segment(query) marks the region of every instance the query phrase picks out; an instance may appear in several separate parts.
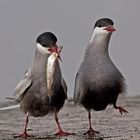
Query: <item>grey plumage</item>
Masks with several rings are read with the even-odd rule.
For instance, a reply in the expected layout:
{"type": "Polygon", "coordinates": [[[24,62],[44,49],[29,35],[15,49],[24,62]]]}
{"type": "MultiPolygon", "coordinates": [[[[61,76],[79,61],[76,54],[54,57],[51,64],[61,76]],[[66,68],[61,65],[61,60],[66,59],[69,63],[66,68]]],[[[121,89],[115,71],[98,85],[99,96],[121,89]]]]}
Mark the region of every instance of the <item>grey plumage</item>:
{"type": "MultiPolygon", "coordinates": [[[[58,60],[57,58],[55,61],[55,70],[53,74],[53,78],[54,80],[52,89],[51,98],[52,102],[49,101],[47,86],[47,79],[46,75],[47,63],[48,58],[50,55],[49,53],[47,54],[40,51],[38,47],[37,48],[35,54],[35,56],[33,62],[31,66],[27,71],[24,76],[24,78],[20,81],[15,90],[14,96],[16,100],[20,102],[21,106],[21,109],[24,111],[25,115],[28,111],[29,115],[31,115],[36,117],[37,116],[43,116],[49,113],[51,106],[52,103],[56,96],[60,94],[60,96],[58,96],[57,100],[62,100],[60,103],[61,105],[59,106],[62,106],[66,97],[66,91],[63,86],[67,87],[66,86],[66,82],[65,84],[64,81],[62,85],[61,81],[65,79],[62,78],[60,67],[58,60]],[[63,97],[63,99],[64,100],[58,98],[61,97],[61,93],[63,97]]],[[[60,108],[56,106],[55,105],[54,110],[59,110],[60,108]]]]}
{"type": "Polygon", "coordinates": [[[123,76],[116,67],[113,63],[109,55],[108,51],[108,47],[111,35],[114,30],[115,32],[115,30],[113,26],[113,21],[109,19],[105,18],[101,19],[100,19],[95,23],[94,30],[91,40],[90,40],[85,52],[84,58],[81,64],[75,79],[74,100],[75,103],[78,103],[85,107],[89,112],[90,115],[90,110],[93,109],[97,111],[102,110],[106,108],[108,104],[113,104],[116,109],[119,109],[120,113],[124,113],[128,112],[121,107],[117,107],[116,104],[117,99],[119,94],[123,92],[125,88],[125,84],[123,76]]]}
{"type": "MultiPolygon", "coordinates": [[[[55,114],[55,118],[59,128],[61,134],[58,132],[57,134],[64,135],[69,134],[64,132],[63,132],[60,126],[58,121],[57,114],[62,107],[66,98],[67,98],[67,86],[62,76],[58,58],[59,56],[60,58],[59,54],[62,48],[57,47],[56,43],[57,39],[54,34],[53,34],[49,32],[46,32],[42,34],[37,38],[37,46],[34,59],[33,58],[33,62],[31,66],[26,72],[23,78],[17,85],[15,89],[14,97],[16,101],[20,103],[20,107],[22,111],[26,114],[27,114],[26,125],[28,122],[28,116],[40,117],[48,114],[53,113],[55,114]],[[48,80],[48,76],[51,76],[52,81],[51,82],[48,80]],[[54,69],[48,74],[46,72],[50,69],[54,69]],[[49,89],[48,87],[49,81],[51,84],[49,89]],[[50,65],[50,68],[48,68],[48,65],[50,65]],[[53,75],[49,75],[50,73],[53,75]],[[48,59],[50,58],[51,60],[48,59]]],[[[22,137],[27,137],[29,136],[26,131],[25,127],[24,133],[19,136],[22,137]]]]}

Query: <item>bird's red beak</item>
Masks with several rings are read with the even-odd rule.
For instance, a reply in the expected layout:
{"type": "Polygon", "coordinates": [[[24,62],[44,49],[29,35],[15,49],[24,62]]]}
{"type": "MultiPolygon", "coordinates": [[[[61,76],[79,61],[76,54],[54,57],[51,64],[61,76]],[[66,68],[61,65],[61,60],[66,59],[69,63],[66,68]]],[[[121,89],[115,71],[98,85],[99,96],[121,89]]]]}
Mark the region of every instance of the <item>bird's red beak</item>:
{"type": "Polygon", "coordinates": [[[113,32],[117,30],[112,26],[110,25],[108,26],[103,30],[105,30],[109,32],[113,32]]]}
{"type": "Polygon", "coordinates": [[[55,52],[56,53],[59,60],[62,61],[61,57],[60,56],[61,50],[62,52],[62,47],[60,46],[59,48],[56,44],[54,47],[49,48],[49,50],[51,53],[55,52]]]}

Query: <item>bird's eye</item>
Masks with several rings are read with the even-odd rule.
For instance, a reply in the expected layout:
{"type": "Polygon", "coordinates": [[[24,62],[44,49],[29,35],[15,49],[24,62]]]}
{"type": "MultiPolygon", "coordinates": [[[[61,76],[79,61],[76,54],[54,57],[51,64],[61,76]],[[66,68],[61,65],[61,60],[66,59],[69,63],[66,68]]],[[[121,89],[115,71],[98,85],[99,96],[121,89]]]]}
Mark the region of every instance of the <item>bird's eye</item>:
{"type": "Polygon", "coordinates": [[[99,28],[102,27],[100,23],[98,26],[99,28]]]}
{"type": "Polygon", "coordinates": [[[48,46],[44,44],[41,46],[46,47],[48,46]]]}

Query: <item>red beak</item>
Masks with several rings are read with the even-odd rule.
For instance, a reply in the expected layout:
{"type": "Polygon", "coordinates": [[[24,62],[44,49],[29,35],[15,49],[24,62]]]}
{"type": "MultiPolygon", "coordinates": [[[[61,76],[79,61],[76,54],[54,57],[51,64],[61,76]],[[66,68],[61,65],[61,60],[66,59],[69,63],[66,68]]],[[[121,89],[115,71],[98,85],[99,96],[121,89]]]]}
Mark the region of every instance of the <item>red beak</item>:
{"type": "Polygon", "coordinates": [[[62,50],[63,47],[62,46],[58,47],[56,44],[56,51],[54,52],[56,52],[58,56],[57,56],[60,61],[62,61],[60,54],[62,50]]]}
{"type": "Polygon", "coordinates": [[[105,30],[109,32],[113,32],[117,30],[112,26],[110,25],[108,26],[103,30],[105,30]]]}
{"type": "Polygon", "coordinates": [[[61,56],[60,58],[60,54],[62,49],[61,45],[59,48],[57,45],[54,47],[49,48],[49,50],[52,54],[54,52],[59,56],[57,56],[60,61],[62,61],[61,56]]]}

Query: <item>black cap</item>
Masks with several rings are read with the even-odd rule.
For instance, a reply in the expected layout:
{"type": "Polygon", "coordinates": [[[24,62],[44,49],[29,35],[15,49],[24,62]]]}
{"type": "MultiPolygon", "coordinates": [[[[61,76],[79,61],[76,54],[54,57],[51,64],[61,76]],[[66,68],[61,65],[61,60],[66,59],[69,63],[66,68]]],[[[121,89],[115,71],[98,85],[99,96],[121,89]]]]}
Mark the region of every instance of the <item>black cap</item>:
{"type": "Polygon", "coordinates": [[[49,32],[45,32],[43,33],[37,37],[36,42],[37,43],[41,44],[43,47],[51,47],[56,45],[57,39],[57,38],[53,33],[49,32]]]}
{"type": "Polygon", "coordinates": [[[105,27],[109,25],[112,25],[112,27],[114,23],[111,19],[107,18],[102,18],[98,20],[97,20],[94,26],[94,28],[97,27],[105,27]]]}

